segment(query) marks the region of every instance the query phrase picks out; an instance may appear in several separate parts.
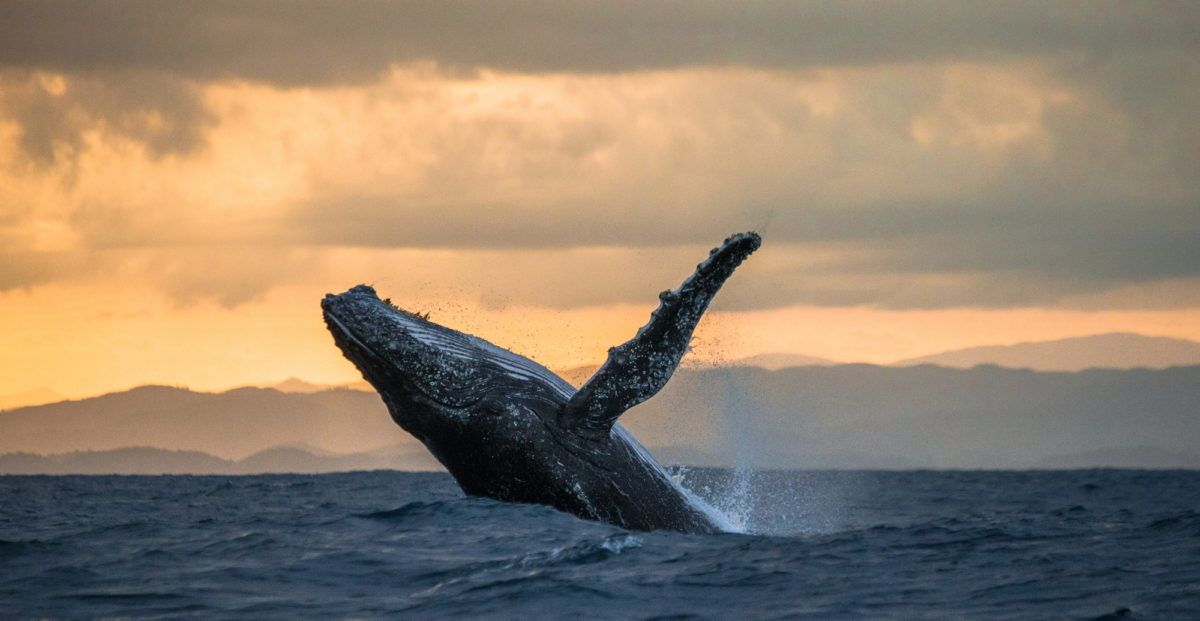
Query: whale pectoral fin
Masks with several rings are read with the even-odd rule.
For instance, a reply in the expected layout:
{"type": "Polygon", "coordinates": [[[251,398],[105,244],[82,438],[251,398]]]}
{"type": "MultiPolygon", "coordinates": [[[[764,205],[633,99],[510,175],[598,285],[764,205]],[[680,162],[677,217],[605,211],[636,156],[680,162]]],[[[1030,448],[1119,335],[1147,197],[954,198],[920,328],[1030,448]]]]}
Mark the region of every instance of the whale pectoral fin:
{"type": "Polygon", "coordinates": [[[651,397],[666,385],[685,353],[696,325],[716,293],[741,262],[760,246],[761,238],[754,232],[734,234],[712,251],[707,259],[697,265],[696,271],[675,290],[660,293],[660,305],[651,315],[650,321],[629,341],[610,349],[606,362],[574,395],[561,411],[560,425],[584,435],[605,436],[622,413],[651,397]]]}

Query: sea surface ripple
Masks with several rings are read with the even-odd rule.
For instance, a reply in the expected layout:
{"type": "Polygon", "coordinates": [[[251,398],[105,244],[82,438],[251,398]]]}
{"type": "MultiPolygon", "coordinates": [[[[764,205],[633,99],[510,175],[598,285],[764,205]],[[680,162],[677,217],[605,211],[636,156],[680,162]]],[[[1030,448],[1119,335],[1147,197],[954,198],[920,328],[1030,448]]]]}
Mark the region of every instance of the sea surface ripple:
{"type": "Polygon", "coordinates": [[[399,616],[406,618],[873,619],[1197,619],[1200,612],[1200,471],[1081,471],[736,472],[704,469],[683,474],[688,485],[740,519],[750,533],[707,536],[629,532],[543,508],[464,497],[446,474],[373,472],[319,475],[215,476],[0,476],[0,616],[7,618],[353,618],[399,616]]]}

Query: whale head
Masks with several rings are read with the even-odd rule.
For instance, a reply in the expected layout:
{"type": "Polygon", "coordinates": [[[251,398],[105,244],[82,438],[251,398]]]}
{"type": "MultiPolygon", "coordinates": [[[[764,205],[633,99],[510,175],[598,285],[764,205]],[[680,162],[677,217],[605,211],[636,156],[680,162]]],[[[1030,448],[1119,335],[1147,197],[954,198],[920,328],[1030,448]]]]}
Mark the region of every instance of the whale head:
{"type": "Polygon", "coordinates": [[[449,425],[462,423],[482,414],[510,409],[518,396],[525,412],[551,421],[574,392],[574,388],[541,365],[478,338],[429,321],[427,317],[398,308],[386,300],[380,299],[372,287],[361,284],[339,295],[327,294],[321,304],[325,321],[338,347],[380,394],[397,424],[419,438],[428,442],[444,435],[439,430],[449,425]]]}

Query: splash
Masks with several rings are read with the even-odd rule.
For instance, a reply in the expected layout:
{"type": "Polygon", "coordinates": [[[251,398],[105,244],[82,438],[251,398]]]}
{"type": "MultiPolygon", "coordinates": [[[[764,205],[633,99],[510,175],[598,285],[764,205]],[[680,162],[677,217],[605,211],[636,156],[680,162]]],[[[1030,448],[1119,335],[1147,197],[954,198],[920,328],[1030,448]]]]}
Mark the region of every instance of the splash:
{"type": "Polygon", "coordinates": [[[731,370],[725,369],[721,374],[724,383],[722,417],[726,428],[723,436],[727,441],[732,454],[733,462],[732,484],[720,503],[722,508],[730,517],[731,521],[741,524],[745,532],[755,532],[754,525],[755,500],[752,483],[753,471],[750,465],[751,456],[757,445],[752,436],[753,422],[751,414],[743,404],[747,401],[741,398],[740,383],[736,381],[731,370]]]}
{"type": "Polygon", "coordinates": [[[672,474],[681,487],[721,516],[720,522],[730,532],[758,535],[789,536],[833,532],[844,522],[840,498],[845,490],[828,478],[817,476],[812,472],[764,470],[759,467],[763,445],[770,441],[756,431],[756,415],[747,406],[752,400],[745,398],[735,368],[714,370],[724,383],[722,394],[722,446],[723,452],[732,465],[727,469],[714,469],[675,467],[672,474]]]}
{"type": "Polygon", "coordinates": [[[740,520],[738,515],[713,504],[694,492],[687,486],[680,484],[679,487],[689,502],[694,506],[702,510],[723,532],[739,534],[748,534],[749,532],[744,521],[740,520]]]}

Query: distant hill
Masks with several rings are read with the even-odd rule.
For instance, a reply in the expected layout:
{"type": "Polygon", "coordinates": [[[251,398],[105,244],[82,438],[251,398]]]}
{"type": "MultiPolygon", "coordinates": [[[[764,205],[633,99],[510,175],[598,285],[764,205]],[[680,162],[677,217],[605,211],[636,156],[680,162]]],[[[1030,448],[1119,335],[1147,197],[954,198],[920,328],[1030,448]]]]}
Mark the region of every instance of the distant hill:
{"type": "Polygon", "coordinates": [[[345,455],[317,454],[303,449],[287,447],[272,448],[239,460],[228,460],[198,451],[175,451],[145,447],[136,447],[104,451],[89,451],[45,456],[26,453],[0,454],[0,474],[122,474],[126,475],[308,473],[387,469],[421,471],[442,470],[441,466],[422,447],[409,445],[389,448],[371,452],[345,455]]]}
{"type": "Polygon", "coordinates": [[[335,386],[313,383],[293,377],[278,383],[262,386],[264,388],[272,388],[281,392],[292,393],[310,393],[319,392],[336,388],[335,386]]]}
{"type": "Polygon", "coordinates": [[[839,363],[827,359],[799,354],[787,353],[764,353],[736,360],[725,366],[743,366],[758,367],[770,370],[776,370],[790,367],[807,366],[823,366],[834,365],[839,363]]]}
{"type": "Polygon", "coordinates": [[[898,361],[892,366],[912,366],[922,364],[932,364],[956,368],[968,368],[982,364],[1047,371],[1078,371],[1090,368],[1130,369],[1135,368],[1161,369],[1176,366],[1200,365],[1200,342],[1163,337],[1152,337],[1128,333],[1112,333],[1050,341],[1022,343],[1014,345],[974,347],[898,361]]]}
{"type": "MultiPolygon", "coordinates": [[[[690,464],[788,468],[851,468],[966,467],[973,468],[1084,467],[1166,464],[1200,468],[1200,366],[1150,370],[1091,370],[1080,372],[1039,372],[986,366],[964,369],[923,366],[901,368],[864,365],[794,367],[773,371],[749,366],[679,371],[662,393],[623,416],[620,422],[662,459],[690,464]]],[[[335,468],[358,469],[377,463],[360,455],[401,446],[427,459],[425,449],[392,422],[377,394],[344,389],[298,394],[254,387],[210,394],[153,386],[94,398],[0,412],[0,453],[61,454],[82,451],[110,451],[137,446],[200,452],[224,460],[243,460],[256,471],[335,468]]]]}
{"type": "Polygon", "coordinates": [[[321,384],[309,382],[299,378],[291,377],[281,382],[256,386],[262,388],[270,388],[287,393],[310,393],[321,392],[330,390],[345,389],[371,391],[372,389],[365,381],[361,381],[344,384],[321,384]]]}
{"type": "Polygon", "coordinates": [[[819,367],[801,367],[772,371],[746,367],[679,373],[661,394],[637,407],[620,420],[650,447],[670,447],[678,455],[686,449],[702,452],[707,463],[741,464],[756,467],[807,468],[888,467],[978,468],[1020,468],[1046,466],[1068,458],[1079,468],[1134,464],[1127,454],[1136,449],[1140,463],[1168,463],[1200,467],[1200,366],[1150,370],[1091,370],[1080,372],[1040,372],[983,366],[966,370],[929,366],[897,368],[859,364],[819,367]]]}
{"type": "Polygon", "coordinates": [[[65,398],[56,392],[44,387],[40,387],[31,390],[0,396],[0,410],[4,410],[27,406],[38,405],[60,401],[65,398]]]}
{"type": "MultiPolygon", "coordinates": [[[[835,365],[840,363],[828,359],[800,354],[777,352],[771,352],[737,359],[720,364],[694,363],[688,358],[684,359],[681,369],[700,370],[718,367],[756,367],[771,370],[801,366],[822,366],[835,365]]],[[[554,371],[572,384],[577,387],[593,375],[600,365],[584,365],[554,371]]]]}
{"type": "Polygon", "coordinates": [[[285,393],[274,389],[240,388],[221,393],[205,393],[161,386],[146,386],[93,398],[23,408],[0,413],[0,453],[25,452],[45,454],[111,450],[139,445],[173,450],[200,451],[226,459],[238,459],[278,445],[306,445],[338,454],[368,451],[400,443],[417,443],[392,422],[380,398],[373,392],[340,389],[309,393],[285,393]]]}

